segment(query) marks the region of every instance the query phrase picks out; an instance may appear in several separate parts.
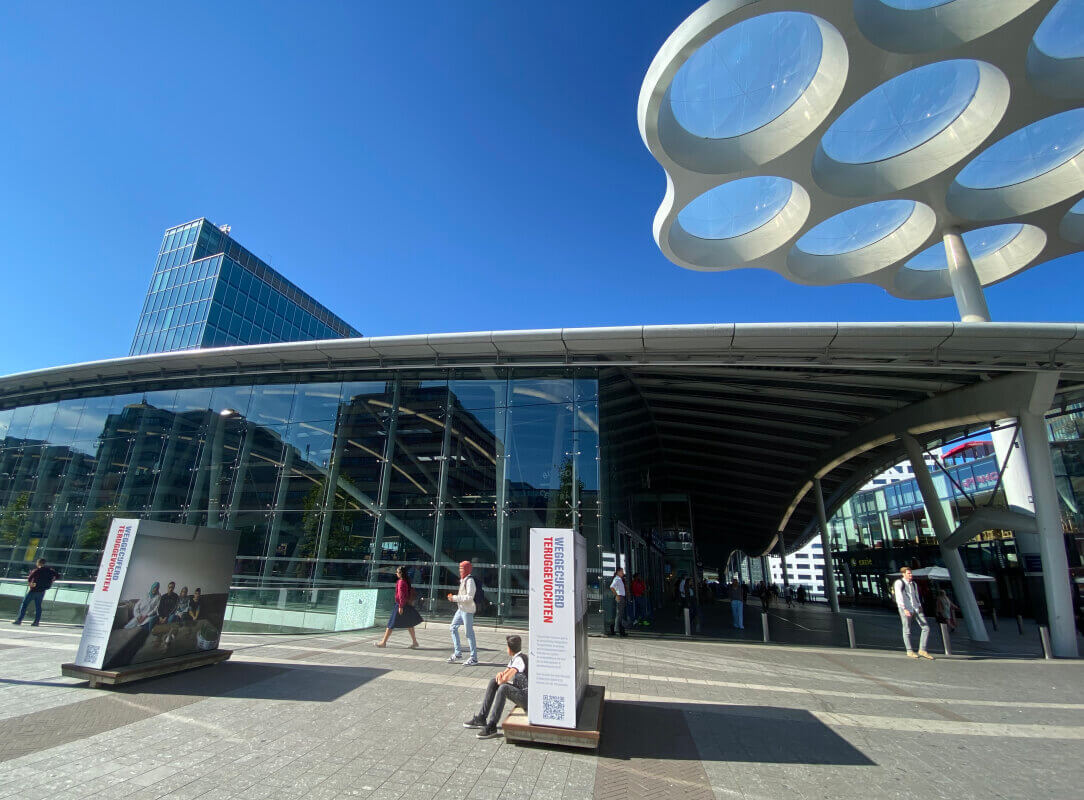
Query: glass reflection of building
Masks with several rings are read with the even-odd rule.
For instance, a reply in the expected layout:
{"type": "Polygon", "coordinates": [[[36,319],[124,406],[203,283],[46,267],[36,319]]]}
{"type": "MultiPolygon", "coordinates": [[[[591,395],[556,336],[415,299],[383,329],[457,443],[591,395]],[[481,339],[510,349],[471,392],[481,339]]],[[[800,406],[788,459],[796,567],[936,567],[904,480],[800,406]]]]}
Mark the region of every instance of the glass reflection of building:
{"type": "MultiPolygon", "coordinates": [[[[887,591],[885,576],[904,565],[919,566],[943,565],[935,535],[927,517],[915,478],[909,478],[853,494],[829,520],[829,534],[840,588],[861,596],[880,597],[887,591]]],[[[930,471],[951,528],[960,525],[977,507],[1007,505],[997,455],[989,441],[969,442],[946,450],[930,471]]],[[[1084,541],[1080,503],[1084,496],[1084,411],[1073,409],[1047,420],[1071,572],[1084,574],[1084,541]]],[[[1038,599],[1042,589],[1029,588],[1014,532],[1010,530],[986,530],[959,550],[968,570],[997,577],[997,587],[976,583],[979,592],[997,592],[988,601],[1016,602],[1016,610],[1026,613],[1034,610],[1028,596],[1038,599]]]]}
{"type": "Polygon", "coordinates": [[[505,616],[525,616],[529,531],[532,526],[577,527],[593,542],[599,537],[598,384],[595,370],[545,372],[488,368],[484,372],[366,374],[365,379],[171,389],[73,399],[0,411],[0,555],[10,576],[22,575],[28,562],[44,554],[68,579],[93,578],[111,518],[122,516],[237,529],[243,533],[234,582],[241,587],[389,585],[397,566],[406,565],[423,595],[454,584],[457,561],[472,558],[484,585],[505,616]]]}
{"type": "Polygon", "coordinates": [[[222,346],[362,336],[359,332],[235,241],[228,233],[228,227],[219,228],[204,218],[169,229],[165,232],[130,351],[130,355],[222,346]]]}

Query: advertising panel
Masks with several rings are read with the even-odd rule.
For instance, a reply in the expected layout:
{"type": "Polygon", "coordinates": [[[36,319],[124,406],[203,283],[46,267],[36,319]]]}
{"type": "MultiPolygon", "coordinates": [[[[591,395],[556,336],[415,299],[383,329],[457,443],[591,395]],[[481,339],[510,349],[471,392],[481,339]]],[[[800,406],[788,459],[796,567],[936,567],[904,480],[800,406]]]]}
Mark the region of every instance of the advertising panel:
{"type": "Polygon", "coordinates": [[[112,523],[94,587],[75,663],[79,666],[110,669],[218,648],[230,583],[239,542],[238,532],[136,519],[115,519],[112,523]]]}
{"type": "Polygon", "coordinates": [[[578,706],[586,687],[587,670],[586,599],[586,540],[569,529],[532,528],[530,542],[530,597],[529,610],[530,636],[528,682],[528,717],[530,724],[570,728],[576,728],[578,706]]]}
{"type": "Polygon", "coordinates": [[[340,631],[364,629],[374,627],[379,589],[340,589],[338,597],[334,630],[340,631]]]}

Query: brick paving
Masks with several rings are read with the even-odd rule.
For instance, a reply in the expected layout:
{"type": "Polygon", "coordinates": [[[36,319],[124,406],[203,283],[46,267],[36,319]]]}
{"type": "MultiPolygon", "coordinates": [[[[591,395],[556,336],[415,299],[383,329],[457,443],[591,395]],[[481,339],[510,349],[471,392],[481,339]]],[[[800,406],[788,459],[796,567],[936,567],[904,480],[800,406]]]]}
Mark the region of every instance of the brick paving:
{"type": "Polygon", "coordinates": [[[1012,650],[919,662],[889,651],[639,636],[590,640],[592,681],[606,685],[609,702],[598,754],[475,739],[460,723],[474,712],[486,681],[503,664],[502,631],[479,629],[481,668],[445,664],[450,647],[445,626],[418,629],[422,650],[406,650],[407,637],[397,633],[386,650],[374,649],[375,632],[305,636],[228,636],[223,643],[237,654],[225,664],[112,689],[95,689],[59,675],[59,664],[72,658],[80,633],[76,627],[47,625],[37,629],[0,627],[0,798],[132,798],[147,800],[335,798],[624,798],[628,797],[817,798],[1079,796],[1084,780],[1084,662],[1012,657],[1012,650]]]}

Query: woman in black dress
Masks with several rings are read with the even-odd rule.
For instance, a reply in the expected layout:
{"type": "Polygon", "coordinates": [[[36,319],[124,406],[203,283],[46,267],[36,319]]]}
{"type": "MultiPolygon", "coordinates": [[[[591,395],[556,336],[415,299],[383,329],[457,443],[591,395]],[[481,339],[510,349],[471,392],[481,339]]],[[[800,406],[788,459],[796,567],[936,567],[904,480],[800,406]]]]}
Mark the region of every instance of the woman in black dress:
{"type": "Polygon", "coordinates": [[[407,628],[412,640],[411,649],[418,649],[419,645],[413,628],[424,621],[414,606],[415,594],[408,579],[405,567],[399,566],[396,571],[397,579],[395,597],[396,605],[387,624],[386,630],[382,639],[374,645],[378,647],[385,647],[393,629],[407,628]]]}

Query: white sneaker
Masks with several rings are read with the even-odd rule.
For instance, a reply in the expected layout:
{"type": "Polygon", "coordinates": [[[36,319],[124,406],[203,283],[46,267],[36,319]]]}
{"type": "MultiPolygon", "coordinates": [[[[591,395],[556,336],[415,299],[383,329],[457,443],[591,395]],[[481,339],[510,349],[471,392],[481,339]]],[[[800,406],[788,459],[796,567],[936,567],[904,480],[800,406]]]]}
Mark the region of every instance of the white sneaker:
{"type": "Polygon", "coordinates": [[[463,662],[462,666],[475,666],[479,664],[479,661],[475,658],[469,658],[467,661],[463,662]]]}
{"type": "Polygon", "coordinates": [[[461,657],[459,654],[454,654],[447,659],[447,663],[458,663],[461,657]]]}

